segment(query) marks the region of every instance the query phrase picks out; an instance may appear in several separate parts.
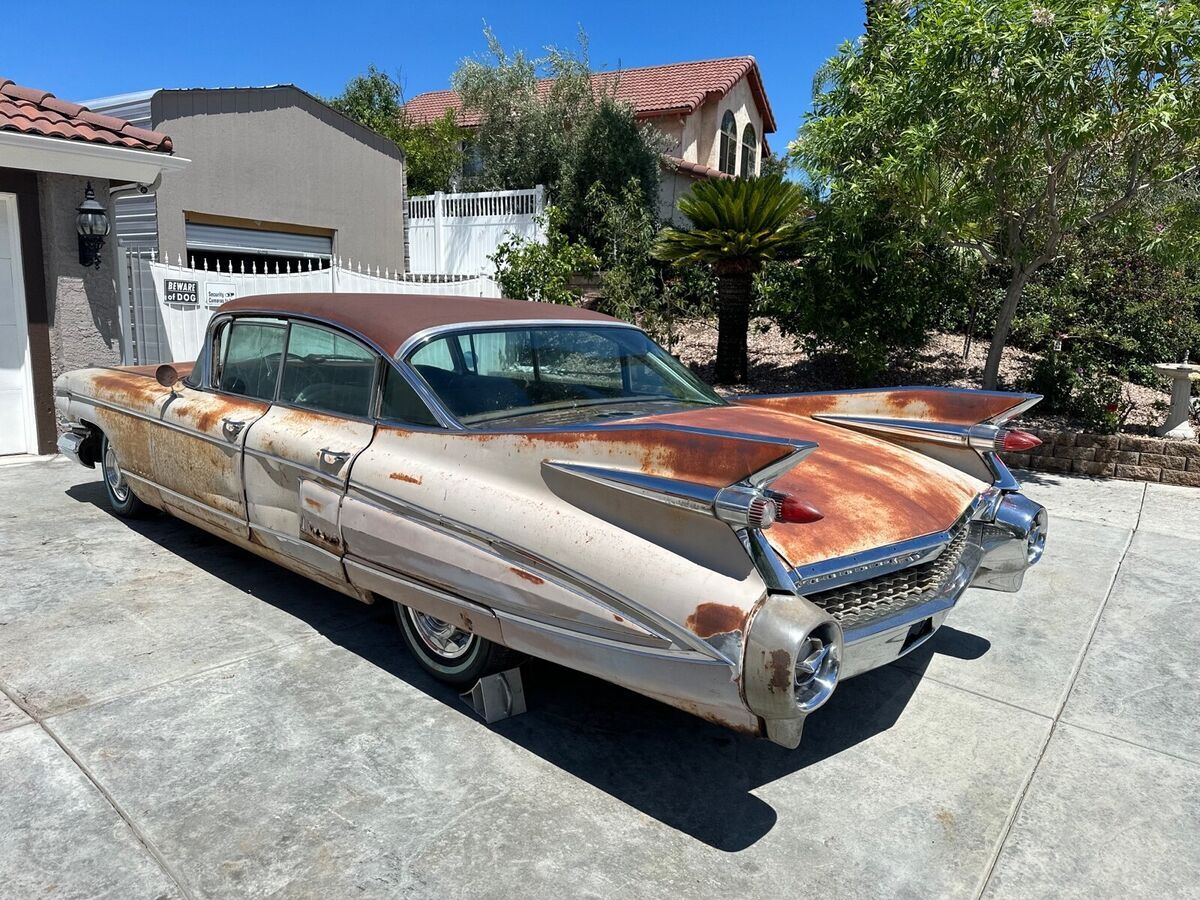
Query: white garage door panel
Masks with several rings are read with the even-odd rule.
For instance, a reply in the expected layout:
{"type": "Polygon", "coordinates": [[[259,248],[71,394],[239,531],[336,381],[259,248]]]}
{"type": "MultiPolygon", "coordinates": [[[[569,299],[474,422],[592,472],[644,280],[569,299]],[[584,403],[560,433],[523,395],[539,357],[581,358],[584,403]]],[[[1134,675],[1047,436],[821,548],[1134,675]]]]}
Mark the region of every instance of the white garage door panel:
{"type": "Polygon", "coordinates": [[[36,445],[32,414],[33,410],[23,283],[20,266],[15,194],[0,194],[0,454],[35,452],[36,445]]]}

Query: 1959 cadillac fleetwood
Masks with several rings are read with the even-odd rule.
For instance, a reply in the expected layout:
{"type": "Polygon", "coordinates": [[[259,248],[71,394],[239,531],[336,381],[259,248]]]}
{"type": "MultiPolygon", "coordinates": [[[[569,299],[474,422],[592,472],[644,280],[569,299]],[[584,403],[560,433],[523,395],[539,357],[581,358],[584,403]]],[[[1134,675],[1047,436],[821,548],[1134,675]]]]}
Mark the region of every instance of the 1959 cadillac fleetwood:
{"type": "Polygon", "coordinates": [[[1034,395],[928,388],[906,388],[721,398],[637,328],[592,311],[537,303],[439,296],[304,294],[242,297],[217,310],[195,366],[93,368],[65,374],[56,382],[57,409],[73,425],[58,447],[85,466],[100,465],[111,506],[121,516],[159,508],[358,600],[393,602],[403,639],[421,666],[443,680],[465,685],[527,653],[598,676],[729,727],[795,748],[806,716],[828,701],[839,681],[893,661],[929,640],[968,585],[1014,592],[1045,546],[1046,511],[1025,497],[995,451],[1033,447],[1038,439],[1002,426],[1040,399],[1034,395]]]}

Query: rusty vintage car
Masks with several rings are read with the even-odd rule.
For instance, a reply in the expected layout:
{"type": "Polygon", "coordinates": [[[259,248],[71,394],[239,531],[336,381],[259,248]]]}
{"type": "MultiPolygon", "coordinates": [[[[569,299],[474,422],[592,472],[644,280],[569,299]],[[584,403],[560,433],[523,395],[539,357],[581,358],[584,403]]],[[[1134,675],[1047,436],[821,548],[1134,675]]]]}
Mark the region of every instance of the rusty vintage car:
{"type": "Polygon", "coordinates": [[[726,726],[795,748],[806,716],[828,701],[839,681],[891,662],[927,642],[969,585],[1014,592],[1045,546],[1047,511],[1022,495],[996,451],[1033,446],[1037,439],[1004,424],[1038,401],[1035,395],[934,388],[896,388],[769,396],[719,396],[636,327],[588,310],[536,303],[441,296],[298,294],[240,298],[217,309],[194,366],[92,368],[65,374],[56,384],[58,410],[72,425],[59,441],[61,452],[87,466],[100,465],[111,506],[121,516],[161,509],[360,601],[393,603],[403,640],[422,667],[443,680],[465,685],[527,654],[587,672],[726,726]]]}

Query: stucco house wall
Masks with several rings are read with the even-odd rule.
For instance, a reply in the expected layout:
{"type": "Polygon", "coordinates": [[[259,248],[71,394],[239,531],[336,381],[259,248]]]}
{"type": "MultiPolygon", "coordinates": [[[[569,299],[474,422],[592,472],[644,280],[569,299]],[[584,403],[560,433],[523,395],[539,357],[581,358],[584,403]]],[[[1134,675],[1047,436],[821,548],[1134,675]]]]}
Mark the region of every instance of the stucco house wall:
{"type": "Polygon", "coordinates": [[[121,329],[115,266],[114,243],[110,242],[102,251],[100,269],[80,266],[76,225],[77,207],[83,201],[86,184],[90,181],[98,198],[108,207],[109,180],[38,172],[41,238],[48,318],[51,372],[54,377],[64,372],[94,364],[121,365],[121,329]]]}
{"type": "Polygon", "coordinates": [[[756,153],[755,171],[749,174],[757,175],[761,161],[761,144],[763,137],[763,121],[746,78],[741,78],[726,95],[718,100],[705,103],[689,118],[697,120],[697,154],[696,161],[719,170],[720,156],[720,146],[719,137],[721,120],[726,110],[732,110],[737,124],[738,146],[736,175],[742,175],[741,162],[740,143],[746,124],[753,125],[759,147],[756,153]]]}
{"type": "Polygon", "coordinates": [[[333,230],[333,252],[397,271],[404,269],[403,205],[406,175],[401,151],[375,134],[361,140],[346,132],[347,119],[293,87],[247,90],[167,90],[156,92],[151,102],[154,128],[171,133],[176,147],[193,161],[185,177],[164,180],[156,195],[160,250],[169,260],[185,254],[185,214],[190,212],[270,223],[281,223],[333,230]]]}

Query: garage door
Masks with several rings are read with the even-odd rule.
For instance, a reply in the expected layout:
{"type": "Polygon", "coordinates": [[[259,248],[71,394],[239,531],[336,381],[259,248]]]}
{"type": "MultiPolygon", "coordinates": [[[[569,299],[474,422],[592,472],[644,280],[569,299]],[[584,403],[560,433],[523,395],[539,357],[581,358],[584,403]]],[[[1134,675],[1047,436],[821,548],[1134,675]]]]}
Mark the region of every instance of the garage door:
{"type": "Polygon", "coordinates": [[[0,193],[0,454],[36,452],[36,436],[33,421],[32,385],[28,347],[26,315],[18,236],[16,199],[14,194],[0,193]]]}
{"type": "Polygon", "coordinates": [[[332,236],[305,234],[243,228],[187,222],[185,240],[189,251],[196,250],[224,251],[240,254],[260,254],[272,256],[322,258],[332,256],[332,236]]]}

